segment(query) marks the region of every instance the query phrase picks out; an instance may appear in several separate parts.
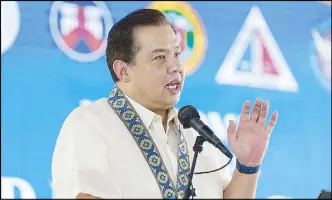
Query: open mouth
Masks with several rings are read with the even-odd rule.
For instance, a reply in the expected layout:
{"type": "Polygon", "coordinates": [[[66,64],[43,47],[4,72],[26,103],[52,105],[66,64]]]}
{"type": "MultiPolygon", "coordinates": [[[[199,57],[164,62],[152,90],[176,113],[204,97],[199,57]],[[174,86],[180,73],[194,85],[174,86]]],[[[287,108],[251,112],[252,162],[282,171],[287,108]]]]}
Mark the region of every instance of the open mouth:
{"type": "Polygon", "coordinates": [[[165,87],[171,92],[176,94],[179,93],[180,89],[180,83],[177,81],[172,81],[172,82],[166,85],[165,87]]]}

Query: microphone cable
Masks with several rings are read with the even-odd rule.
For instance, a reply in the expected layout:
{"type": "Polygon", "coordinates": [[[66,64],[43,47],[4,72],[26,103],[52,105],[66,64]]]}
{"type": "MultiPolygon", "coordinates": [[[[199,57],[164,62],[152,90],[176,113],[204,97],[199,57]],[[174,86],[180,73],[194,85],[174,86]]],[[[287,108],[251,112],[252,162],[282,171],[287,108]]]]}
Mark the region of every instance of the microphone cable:
{"type": "Polygon", "coordinates": [[[220,168],[208,171],[198,172],[194,172],[194,175],[198,175],[210,173],[216,172],[223,169],[224,168],[229,165],[232,160],[232,158],[230,158],[228,162],[224,165],[221,167],[220,168]]]}

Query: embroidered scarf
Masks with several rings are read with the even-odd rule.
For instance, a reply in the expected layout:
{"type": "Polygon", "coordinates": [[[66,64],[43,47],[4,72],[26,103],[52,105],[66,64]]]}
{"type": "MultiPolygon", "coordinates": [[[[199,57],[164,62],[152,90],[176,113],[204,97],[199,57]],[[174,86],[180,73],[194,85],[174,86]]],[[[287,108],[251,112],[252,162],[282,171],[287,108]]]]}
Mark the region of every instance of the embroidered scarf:
{"type": "Polygon", "coordinates": [[[129,101],[119,88],[115,85],[108,100],[109,105],[110,105],[118,116],[122,121],[134,139],[151,170],[160,189],[163,198],[176,199],[183,199],[185,190],[188,186],[190,165],[187,146],[183,135],[179,127],[180,140],[178,154],[178,163],[177,186],[173,183],[160,154],[157,147],[154,142],[148,130],[133,107],[129,101]]]}

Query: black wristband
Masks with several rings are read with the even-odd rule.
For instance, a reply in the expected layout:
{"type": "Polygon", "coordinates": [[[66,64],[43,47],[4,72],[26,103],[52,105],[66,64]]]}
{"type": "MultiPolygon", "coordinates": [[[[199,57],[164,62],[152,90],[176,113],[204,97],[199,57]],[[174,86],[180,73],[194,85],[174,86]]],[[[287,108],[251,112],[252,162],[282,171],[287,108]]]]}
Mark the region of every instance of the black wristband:
{"type": "Polygon", "coordinates": [[[238,160],[236,160],[236,166],[239,172],[246,174],[253,174],[258,172],[260,167],[261,166],[250,167],[240,164],[238,160]]]}

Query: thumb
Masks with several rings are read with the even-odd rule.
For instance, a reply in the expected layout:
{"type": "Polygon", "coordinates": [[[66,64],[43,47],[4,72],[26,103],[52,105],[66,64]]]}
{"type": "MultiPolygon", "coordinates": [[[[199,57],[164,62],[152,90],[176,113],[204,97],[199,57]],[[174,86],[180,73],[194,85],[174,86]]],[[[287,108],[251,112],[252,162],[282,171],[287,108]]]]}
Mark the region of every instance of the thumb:
{"type": "Polygon", "coordinates": [[[229,120],[229,127],[228,125],[227,131],[228,143],[231,145],[235,142],[236,138],[236,125],[234,121],[233,120],[229,120]]]}

